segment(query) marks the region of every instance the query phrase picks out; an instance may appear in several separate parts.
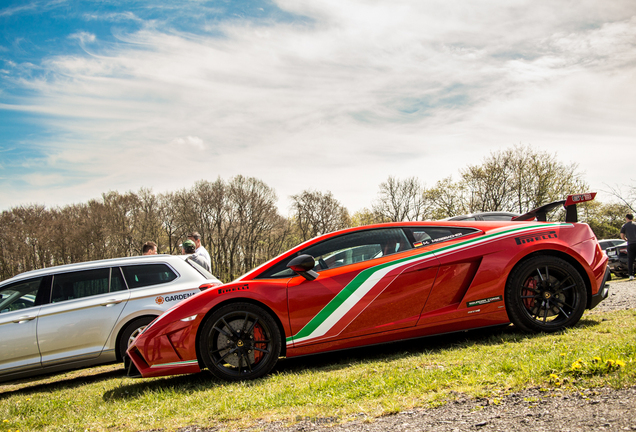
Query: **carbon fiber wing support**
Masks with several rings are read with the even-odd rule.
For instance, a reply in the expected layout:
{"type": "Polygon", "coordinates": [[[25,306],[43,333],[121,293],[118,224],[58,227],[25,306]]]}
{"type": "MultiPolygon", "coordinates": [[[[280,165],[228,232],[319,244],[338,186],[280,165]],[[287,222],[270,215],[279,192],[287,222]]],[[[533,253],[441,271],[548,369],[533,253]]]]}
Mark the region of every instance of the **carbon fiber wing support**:
{"type": "Polygon", "coordinates": [[[534,220],[547,222],[547,213],[552,210],[562,205],[566,210],[566,217],[565,222],[578,222],[578,217],[576,204],[592,200],[596,197],[596,192],[588,193],[570,195],[564,200],[557,201],[543,205],[519,216],[512,218],[513,221],[529,221],[534,220]]]}

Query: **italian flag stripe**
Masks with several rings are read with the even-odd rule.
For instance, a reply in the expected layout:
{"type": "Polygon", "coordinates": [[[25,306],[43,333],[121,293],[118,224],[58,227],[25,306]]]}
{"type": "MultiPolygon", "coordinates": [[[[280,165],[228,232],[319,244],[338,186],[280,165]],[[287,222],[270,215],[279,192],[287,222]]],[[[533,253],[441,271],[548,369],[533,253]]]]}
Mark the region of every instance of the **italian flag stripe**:
{"type": "Polygon", "coordinates": [[[504,229],[496,232],[443,247],[430,251],[381,264],[364,270],[357,275],[315,316],[296,334],[285,339],[287,344],[305,342],[323,336],[388,273],[395,269],[442,255],[447,255],[462,249],[479,245],[517,234],[553,227],[570,227],[574,225],[566,223],[542,223],[504,229]]]}

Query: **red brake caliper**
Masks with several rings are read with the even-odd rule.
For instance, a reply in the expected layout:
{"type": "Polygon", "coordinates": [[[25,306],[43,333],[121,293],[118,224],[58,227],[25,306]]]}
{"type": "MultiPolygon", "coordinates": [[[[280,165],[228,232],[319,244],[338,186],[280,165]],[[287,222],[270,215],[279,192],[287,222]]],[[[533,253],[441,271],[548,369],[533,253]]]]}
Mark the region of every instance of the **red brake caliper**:
{"type": "Polygon", "coordinates": [[[535,278],[528,278],[524,286],[525,287],[530,289],[524,289],[522,292],[522,296],[526,297],[527,296],[534,296],[531,298],[524,298],[524,304],[526,308],[531,310],[536,304],[536,299],[533,297],[536,295],[535,291],[529,290],[532,289],[536,289],[538,285],[535,278]]]}
{"type": "Polygon", "coordinates": [[[253,330],[253,335],[255,343],[254,344],[254,364],[258,364],[264,355],[264,353],[260,351],[256,350],[256,348],[265,349],[266,347],[265,343],[261,342],[256,344],[256,341],[260,341],[264,340],[264,334],[260,325],[256,325],[253,330]]]}

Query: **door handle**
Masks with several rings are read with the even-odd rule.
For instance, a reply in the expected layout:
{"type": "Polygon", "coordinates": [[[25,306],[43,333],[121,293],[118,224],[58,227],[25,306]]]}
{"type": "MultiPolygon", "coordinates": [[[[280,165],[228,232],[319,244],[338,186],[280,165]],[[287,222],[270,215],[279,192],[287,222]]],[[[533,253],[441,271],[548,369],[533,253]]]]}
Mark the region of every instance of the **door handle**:
{"type": "Polygon", "coordinates": [[[110,299],[100,305],[102,306],[106,306],[106,307],[121,303],[124,300],[122,299],[110,299]]]}
{"type": "Polygon", "coordinates": [[[36,318],[36,316],[23,316],[21,317],[20,317],[15,320],[12,321],[15,323],[16,323],[20,324],[25,322],[30,321],[36,318]]]}

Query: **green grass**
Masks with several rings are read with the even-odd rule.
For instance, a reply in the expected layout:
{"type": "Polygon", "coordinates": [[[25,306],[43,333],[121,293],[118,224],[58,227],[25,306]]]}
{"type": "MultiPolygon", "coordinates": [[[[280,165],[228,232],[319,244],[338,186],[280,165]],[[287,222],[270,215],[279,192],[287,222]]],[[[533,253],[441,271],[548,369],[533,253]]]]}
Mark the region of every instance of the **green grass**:
{"type": "Polygon", "coordinates": [[[327,422],[376,417],[416,407],[435,407],[461,395],[490,398],[494,402],[507,393],[531,387],[577,390],[602,386],[618,388],[636,385],[636,310],[607,313],[587,313],[575,328],[555,334],[527,335],[515,332],[512,327],[404,342],[331,354],[281,361],[274,373],[262,379],[244,383],[227,383],[216,380],[206,373],[166,378],[132,380],[125,377],[120,366],[106,366],[23,383],[0,385],[0,431],[77,431],[174,429],[194,425],[232,429],[275,420],[291,422],[306,418],[327,422]]]}

